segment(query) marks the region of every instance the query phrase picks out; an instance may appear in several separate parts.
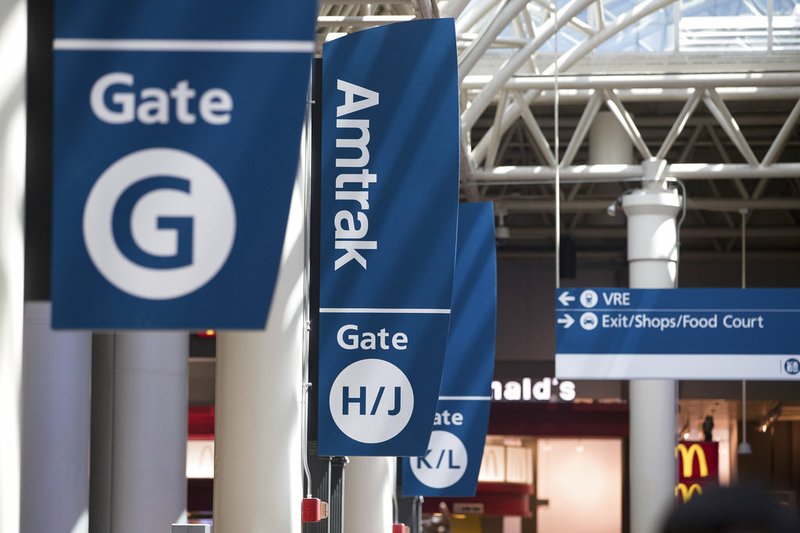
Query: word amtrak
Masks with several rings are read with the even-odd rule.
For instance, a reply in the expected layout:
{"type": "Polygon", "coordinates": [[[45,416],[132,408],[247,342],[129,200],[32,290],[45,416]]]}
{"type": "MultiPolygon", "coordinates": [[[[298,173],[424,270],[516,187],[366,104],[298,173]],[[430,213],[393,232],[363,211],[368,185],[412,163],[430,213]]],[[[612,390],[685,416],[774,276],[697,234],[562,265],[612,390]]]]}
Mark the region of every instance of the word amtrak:
{"type": "Polygon", "coordinates": [[[377,250],[378,242],[374,240],[363,240],[367,235],[369,224],[368,216],[365,212],[369,210],[369,185],[377,182],[377,174],[371,174],[367,167],[370,159],[368,144],[370,140],[370,119],[340,118],[379,105],[379,93],[347,82],[337,78],[337,89],[344,93],[344,104],[337,107],[337,115],[336,126],[337,130],[336,149],[358,150],[358,157],[336,158],[335,165],[337,169],[362,169],[357,173],[352,170],[337,175],[335,200],[343,202],[356,202],[357,206],[350,205],[338,211],[334,217],[335,237],[335,249],[346,251],[335,262],[334,269],[337,270],[354,259],[363,269],[367,270],[367,260],[359,250],[377,250]],[[357,129],[361,135],[356,138],[341,138],[341,129],[357,129]],[[362,190],[346,188],[348,184],[360,185],[362,190]]]}

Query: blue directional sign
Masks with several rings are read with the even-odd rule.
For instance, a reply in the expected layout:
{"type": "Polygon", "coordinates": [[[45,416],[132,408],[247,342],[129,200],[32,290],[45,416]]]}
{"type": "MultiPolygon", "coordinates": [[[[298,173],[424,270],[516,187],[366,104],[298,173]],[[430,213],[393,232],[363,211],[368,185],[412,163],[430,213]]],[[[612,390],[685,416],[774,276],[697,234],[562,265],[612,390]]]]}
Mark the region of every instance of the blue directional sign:
{"type": "Polygon", "coordinates": [[[797,333],[800,329],[800,289],[644,289],[588,288],[557,290],[556,323],[557,336],[556,373],[559,378],[618,379],[661,378],[667,379],[766,380],[800,380],[800,346],[797,342],[797,333]]]}
{"type": "Polygon", "coordinates": [[[459,117],[454,21],[436,18],[386,26],[356,33],[326,44],[323,53],[322,165],[321,208],[319,401],[319,452],[324,455],[402,456],[423,454],[431,430],[447,339],[455,259],[459,177],[459,117]]]}
{"type": "Polygon", "coordinates": [[[440,496],[471,496],[475,494],[487,430],[491,397],[491,385],[494,366],[496,319],[496,271],[494,217],[492,203],[467,203],[460,206],[458,221],[458,243],[450,327],[440,392],[432,431],[425,454],[403,459],[402,495],[440,496]]]}
{"type": "Polygon", "coordinates": [[[264,328],[281,255],[292,188],[296,174],[316,16],[316,1],[235,1],[222,4],[211,0],[186,2],[138,1],[57,0],[55,7],[53,272],[53,325],[60,328],[264,328]]]}

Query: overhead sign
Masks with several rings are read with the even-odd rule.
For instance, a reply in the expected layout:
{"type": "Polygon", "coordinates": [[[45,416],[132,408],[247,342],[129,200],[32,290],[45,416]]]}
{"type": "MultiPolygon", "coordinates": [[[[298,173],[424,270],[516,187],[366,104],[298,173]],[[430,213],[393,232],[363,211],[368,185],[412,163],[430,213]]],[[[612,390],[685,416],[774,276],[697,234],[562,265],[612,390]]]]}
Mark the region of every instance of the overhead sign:
{"type": "Polygon", "coordinates": [[[319,452],[324,455],[402,456],[423,454],[431,430],[447,340],[455,259],[459,180],[459,116],[455,33],[452,19],[435,19],[389,25],[352,34],[326,44],[323,53],[322,151],[319,361],[319,452]]]}
{"type": "Polygon", "coordinates": [[[292,188],[296,174],[316,16],[316,1],[234,1],[221,10],[217,2],[202,0],[185,3],[144,0],[110,8],[97,0],[57,0],[55,8],[54,140],[52,297],[55,328],[264,328],[282,248],[292,188]]]}
{"type": "Polygon", "coordinates": [[[496,273],[494,217],[491,203],[469,203],[461,205],[458,220],[458,242],[451,321],[440,393],[434,421],[434,428],[424,454],[403,459],[402,491],[404,495],[439,496],[473,496],[476,490],[486,436],[491,399],[491,387],[494,362],[496,319],[496,273]]]}
{"type": "Polygon", "coordinates": [[[557,290],[556,327],[557,334],[556,373],[559,378],[616,379],[661,378],[665,379],[768,380],[800,380],[800,346],[797,342],[797,333],[800,329],[800,289],[640,289],[593,288],[557,290]]]}

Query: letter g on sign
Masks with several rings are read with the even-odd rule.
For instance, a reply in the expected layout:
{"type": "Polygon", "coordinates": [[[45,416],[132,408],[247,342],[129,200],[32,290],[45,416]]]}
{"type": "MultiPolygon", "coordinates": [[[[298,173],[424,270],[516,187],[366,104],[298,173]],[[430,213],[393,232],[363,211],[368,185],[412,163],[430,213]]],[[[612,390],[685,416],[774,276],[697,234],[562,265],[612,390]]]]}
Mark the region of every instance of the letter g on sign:
{"type": "Polygon", "coordinates": [[[131,153],[116,161],[104,171],[89,193],[83,215],[83,234],[88,253],[95,266],[108,281],[123,292],[145,299],[162,300],[177,298],[197,290],[213,278],[226,262],[233,246],[236,232],[236,214],[234,204],[226,185],[217,172],[203,160],[187,152],[169,148],[152,148],[131,153]]]}

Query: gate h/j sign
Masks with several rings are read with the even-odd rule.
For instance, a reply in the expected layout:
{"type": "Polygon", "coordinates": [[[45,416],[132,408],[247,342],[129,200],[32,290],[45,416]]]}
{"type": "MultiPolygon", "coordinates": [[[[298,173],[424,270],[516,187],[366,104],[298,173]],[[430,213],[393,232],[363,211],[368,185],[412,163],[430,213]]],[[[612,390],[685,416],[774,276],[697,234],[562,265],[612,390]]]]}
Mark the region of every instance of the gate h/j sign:
{"type": "Polygon", "coordinates": [[[423,454],[430,435],[440,382],[449,322],[455,253],[459,178],[459,134],[455,35],[453,20],[435,19],[385,26],[353,34],[326,44],[323,51],[322,172],[320,279],[319,412],[319,452],[323,455],[362,455],[395,456],[423,454]]]}

